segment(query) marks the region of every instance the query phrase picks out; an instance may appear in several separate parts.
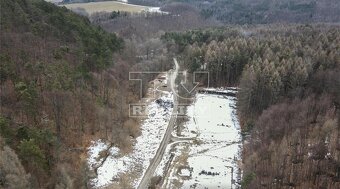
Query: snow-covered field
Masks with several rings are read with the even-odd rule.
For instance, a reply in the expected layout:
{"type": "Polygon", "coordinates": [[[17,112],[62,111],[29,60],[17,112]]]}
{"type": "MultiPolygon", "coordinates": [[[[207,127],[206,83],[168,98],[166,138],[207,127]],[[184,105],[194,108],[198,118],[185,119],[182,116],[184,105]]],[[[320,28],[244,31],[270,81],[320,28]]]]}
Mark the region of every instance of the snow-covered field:
{"type": "MultiPolygon", "coordinates": [[[[181,134],[187,139],[179,142],[178,141],[175,149],[174,156],[168,173],[165,177],[163,188],[237,188],[241,173],[236,162],[241,160],[240,153],[241,145],[241,139],[240,128],[235,109],[236,103],[236,98],[234,97],[213,95],[209,94],[197,94],[195,102],[187,108],[187,113],[189,120],[184,125],[184,129],[181,134]],[[187,150],[181,152],[176,150],[187,148],[187,150]],[[191,138],[191,142],[188,142],[187,138],[191,138]]],[[[159,169],[164,169],[164,165],[169,161],[169,157],[165,157],[160,165],[159,169]]],[[[161,175],[158,169],[157,175],[161,175]]],[[[228,92],[235,91],[236,90],[228,90],[228,92]]]]}
{"type": "Polygon", "coordinates": [[[157,100],[152,101],[148,106],[148,117],[143,122],[141,126],[142,133],[141,136],[137,137],[133,147],[133,152],[124,156],[117,147],[113,146],[103,140],[93,141],[91,146],[88,149],[88,163],[91,170],[98,166],[97,172],[97,176],[91,180],[91,185],[95,188],[100,188],[116,182],[118,181],[121,174],[128,173],[135,173],[136,178],[130,182],[135,189],[150,163],[150,161],[154,156],[165,133],[172,111],[173,97],[171,92],[162,91],[163,95],[157,100]],[[100,153],[105,150],[109,150],[109,155],[103,163],[104,158],[100,158],[100,153]],[[101,162],[103,162],[101,166],[101,162]]]}
{"type": "Polygon", "coordinates": [[[60,6],[64,6],[69,9],[72,10],[76,11],[83,10],[87,12],[90,15],[94,13],[103,12],[107,12],[120,11],[133,13],[152,12],[165,14],[169,14],[160,10],[160,7],[154,7],[138,5],[134,4],[130,4],[126,2],[122,1],[99,1],[97,2],[76,3],[66,4],[59,4],[60,6]]]}

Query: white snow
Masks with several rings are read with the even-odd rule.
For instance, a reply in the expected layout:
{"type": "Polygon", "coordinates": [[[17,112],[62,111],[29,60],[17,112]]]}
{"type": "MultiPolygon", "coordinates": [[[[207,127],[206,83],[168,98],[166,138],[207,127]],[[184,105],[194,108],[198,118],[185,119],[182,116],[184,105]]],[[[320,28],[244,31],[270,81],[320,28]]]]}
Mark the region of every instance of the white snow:
{"type": "Polygon", "coordinates": [[[57,4],[62,2],[64,0],[45,0],[45,1],[57,4]]]}
{"type": "Polygon", "coordinates": [[[118,153],[118,148],[114,147],[110,149],[110,154],[105,161],[102,166],[98,168],[98,177],[91,180],[95,187],[98,187],[106,185],[112,182],[112,180],[116,179],[118,178],[116,178],[119,173],[124,172],[127,170],[126,164],[131,162],[131,160],[125,157],[120,158],[118,161],[115,157],[118,153]]]}
{"type": "MultiPolygon", "coordinates": [[[[216,95],[204,94],[197,94],[195,102],[187,108],[188,121],[184,125],[185,129],[180,133],[184,136],[178,137],[179,140],[172,143],[167,146],[166,153],[156,171],[155,175],[164,175],[164,171],[168,166],[167,162],[171,159],[173,164],[174,159],[182,155],[182,149],[188,149],[187,167],[181,169],[180,171],[176,170],[176,166],[170,166],[169,172],[166,181],[163,186],[165,188],[172,188],[173,181],[176,180],[182,183],[182,188],[189,188],[194,185],[197,188],[235,188],[238,186],[235,182],[241,173],[237,165],[237,161],[241,160],[240,155],[241,143],[240,126],[235,112],[236,98],[216,95]],[[198,144],[192,141],[193,139],[201,142],[198,144]]],[[[100,166],[97,170],[98,176],[92,179],[91,183],[94,188],[101,188],[117,181],[121,173],[130,173],[136,170],[136,179],[132,183],[132,187],[137,187],[151,160],[154,156],[164,135],[171,115],[173,99],[172,93],[168,92],[162,92],[161,102],[149,101],[148,110],[148,116],[142,123],[141,128],[142,134],[135,139],[132,153],[123,155],[117,147],[113,146],[110,149],[110,144],[102,140],[93,141],[88,150],[88,163],[91,169],[100,166]],[[104,157],[100,157],[101,152],[109,149],[109,155],[103,163],[104,157]]]]}
{"type": "Polygon", "coordinates": [[[159,176],[164,175],[164,172],[167,167],[166,167],[168,164],[170,160],[171,156],[179,156],[181,153],[181,149],[182,151],[184,146],[178,145],[175,144],[187,142],[189,141],[177,141],[179,142],[174,142],[168,145],[165,152],[163,157],[154,174],[154,176],[159,176]]]}
{"type": "Polygon", "coordinates": [[[160,7],[150,7],[152,8],[147,8],[147,12],[155,12],[162,13],[162,10],[161,12],[160,7]]]}
{"type": "MultiPolygon", "coordinates": [[[[131,173],[132,171],[141,170],[137,173],[137,179],[133,181],[132,186],[136,187],[139,183],[143,175],[150,163],[150,161],[154,156],[164,135],[169,122],[172,110],[173,97],[172,93],[163,91],[163,94],[160,99],[162,103],[157,103],[156,100],[151,102],[148,106],[148,117],[143,122],[141,126],[141,136],[137,137],[134,144],[132,152],[124,156],[120,153],[118,148],[114,147],[110,148],[110,154],[103,164],[103,165],[98,168],[98,176],[90,181],[94,188],[100,188],[108,185],[114,182],[118,179],[120,173],[131,173]]],[[[89,152],[88,163],[93,170],[93,165],[99,165],[98,156],[100,151],[102,151],[108,148],[108,144],[100,140],[96,141],[93,141],[91,146],[89,148],[89,152]]],[[[103,161],[103,158],[99,159],[103,161]]]]}
{"type": "Polygon", "coordinates": [[[169,160],[170,158],[171,152],[170,154],[171,145],[168,145],[164,153],[164,155],[160,163],[156,169],[154,176],[155,175],[163,175],[166,164],[169,160]]]}
{"type": "MultiPolygon", "coordinates": [[[[184,189],[193,187],[198,188],[236,188],[239,186],[234,182],[238,180],[238,176],[241,174],[237,165],[237,161],[241,159],[240,155],[241,143],[241,139],[240,128],[235,109],[236,103],[236,98],[209,94],[196,94],[196,101],[188,107],[187,114],[189,117],[189,121],[185,124],[185,128],[182,132],[183,138],[197,138],[195,139],[202,142],[200,144],[190,143],[180,143],[181,146],[189,146],[189,156],[187,160],[188,166],[191,170],[190,175],[190,179],[186,178],[186,179],[181,178],[183,174],[188,175],[188,173],[183,170],[177,174],[177,170],[172,169],[167,181],[165,181],[163,187],[166,188],[173,188],[172,182],[175,180],[179,181],[184,189]]],[[[224,91],[232,91],[228,89],[220,89],[224,91]]],[[[212,91],[217,89],[208,89],[212,91]]]]}
{"type": "Polygon", "coordinates": [[[88,156],[89,154],[88,160],[88,164],[90,167],[94,167],[99,165],[100,160],[102,160],[102,158],[99,159],[99,153],[108,148],[108,144],[102,141],[103,140],[99,140],[97,141],[93,141],[92,140],[91,145],[88,149],[88,156]]]}
{"type": "Polygon", "coordinates": [[[179,175],[180,176],[184,177],[188,177],[192,174],[190,174],[190,170],[186,168],[184,168],[180,170],[179,175]]]}
{"type": "Polygon", "coordinates": [[[232,93],[236,94],[238,92],[239,88],[235,87],[228,87],[226,88],[223,87],[219,88],[203,88],[204,91],[210,91],[215,92],[213,91],[224,93],[232,93]]]}
{"type": "MultiPolygon", "coordinates": [[[[168,12],[161,11],[160,8],[161,7],[151,7],[145,6],[144,5],[145,9],[144,11],[146,12],[155,13],[159,13],[168,14],[168,12]]],[[[128,4],[134,6],[142,6],[140,5],[131,4],[127,1],[129,0],[117,0],[117,1],[122,3],[124,4],[128,4]]]]}

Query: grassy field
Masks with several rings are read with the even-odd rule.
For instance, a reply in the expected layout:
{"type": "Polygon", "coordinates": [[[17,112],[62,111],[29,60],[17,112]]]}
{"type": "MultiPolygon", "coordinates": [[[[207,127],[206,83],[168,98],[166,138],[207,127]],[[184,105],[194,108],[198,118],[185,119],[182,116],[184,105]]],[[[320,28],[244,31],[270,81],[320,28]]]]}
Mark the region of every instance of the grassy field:
{"type": "Polygon", "coordinates": [[[106,1],[102,2],[96,2],[84,3],[80,3],[61,5],[66,7],[69,9],[74,9],[81,8],[85,9],[86,12],[90,14],[97,12],[102,12],[123,11],[135,13],[138,12],[154,10],[155,7],[151,7],[136,5],[128,4],[115,1],[106,1]]]}

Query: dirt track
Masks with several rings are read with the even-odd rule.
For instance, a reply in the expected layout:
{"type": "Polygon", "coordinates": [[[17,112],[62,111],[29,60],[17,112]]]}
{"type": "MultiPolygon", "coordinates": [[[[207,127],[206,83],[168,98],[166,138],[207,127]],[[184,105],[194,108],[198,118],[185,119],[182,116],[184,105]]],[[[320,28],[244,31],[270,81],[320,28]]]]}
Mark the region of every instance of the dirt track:
{"type": "Polygon", "coordinates": [[[138,186],[138,189],[147,189],[151,179],[155,171],[162,159],[165,152],[167,146],[171,138],[171,134],[175,125],[177,117],[177,109],[178,101],[175,89],[175,81],[177,77],[179,68],[178,62],[177,61],[175,57],[174,59],[175,69],[172,71],[170,81],[171,91],[173,92],[174,96],[174,105],[172,115],[169,122],[166,132],[156,153],[154,157],[151,161],[149,166],[146,171],[141,181],[138,186]]]}

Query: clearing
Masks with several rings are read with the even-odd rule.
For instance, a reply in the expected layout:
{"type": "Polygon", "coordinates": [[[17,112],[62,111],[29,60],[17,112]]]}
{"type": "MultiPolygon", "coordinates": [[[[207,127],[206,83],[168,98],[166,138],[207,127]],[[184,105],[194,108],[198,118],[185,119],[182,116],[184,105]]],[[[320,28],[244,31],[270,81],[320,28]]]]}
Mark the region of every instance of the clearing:
{"type": "MultiPolygon", "coordinates": [[[[203,94],[196,94],[196,99],[187,109],[188,122],[186,122],[180,136],[173,132],[174,142],[167,147],[167,152],[154,175],[163,176],[162,188],[194,188],[198,189],[211,188],[238,188],[242,172],[241,171],[239,165],[241,161],[241,153],[242,141],[240,127],[235,109],[237,100],[235,95],[219,95],[207,93],[203,94]]],[[[234,89],[223,90],[226,94],[238,92],[234,89]]],[[[213,89],[217,93],[223,92],[213,89]]]]}
{"type": "Polygon", "coordinates": [[[108,12],[119,11],[135,13],[146,12],[161,12],[159,7],[152,7],[137,5],[114,1],[106,1],[102,2],[94,2],[84,3],[64,4],[60,6],[64,6],[69,9],[73,10],[80,9],[84,9],[88,14],[92,14],[96,12],[108,12]]]}

